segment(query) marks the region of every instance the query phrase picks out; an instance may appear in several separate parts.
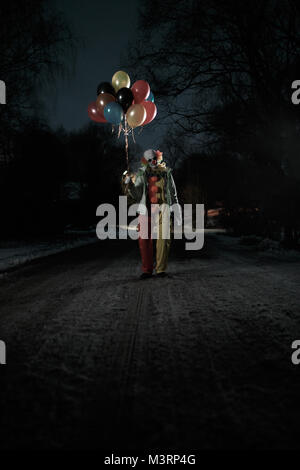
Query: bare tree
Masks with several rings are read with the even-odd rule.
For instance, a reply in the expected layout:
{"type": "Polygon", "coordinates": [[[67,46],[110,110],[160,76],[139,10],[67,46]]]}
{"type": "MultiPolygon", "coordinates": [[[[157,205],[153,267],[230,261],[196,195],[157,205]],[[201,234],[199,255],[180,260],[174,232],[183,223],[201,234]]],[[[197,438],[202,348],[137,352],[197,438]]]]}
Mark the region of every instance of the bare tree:
{"type": "Polygon", "coordinates": [[[74,58],[76,42],[66,22],[60,13],[54,10],[49,0],[12,0],[11,2],[0,2],[0,48],[1,80],[5,81],[7,89],[7,104],[1,107],[0,118],[2,153],[7,154],[9,138],[15,129],[27,119],[38,106],[37,91],[39,86],[47,81],[52,81],[57,73],[66,73],[74,58]],[[71,61],[66,60],[67,56],[71,61]]]}
{"type": "Polygon", "coordinates": [[[250,2],[241,2],[237,0],[180,0],[176,2],[169,0],[161,1],[145,0],[140,13],[140,37],[130,49],[129,63],[136,73],[149,78],[157,95],[162,113],[182,134],[200,138],[202,145],[211,146],[218,143],[233,145],[236,151],[244,152],[251,137],[257,149],[264,140],[266,152],[270,153],[270,158],[295,160],[292,154],[287,155],[288,135],[291,142],[298,131],[298,117],[290,103],[290,86],[300,68],[300,16],[299,3],[294,0],[254,0],[250,2]]]}
{"type": "MultiPolygon", "coordinates": [[[[291,83],[300,76],[300,3],[296,0],[252,0],[248,3],[237,0],[164,0],[144,0],[140,12],[139,35],[129,49],[128,61],[132,72],[148,79],[158,100],[161,120],[167,121],[170,127],[166,141],[171,149],[184,142],[189,154],[194,146],[197,156],[223,154],[226,159],[233,157],[237,163],[233,168],[243,168],[242,174],[234,180],[233,197],[234,204],[241,204],[241,196],[238,201],[235,196],[243,194],[244,203],[261,209],[271,225],[274,218],[279,218],[287,233],[299,231],[299,217],[296,202],[299,198],[300,160],[300,118],[298,108],[291,103],[291,83]],[[236,187],[241,184],[247,190],[244,194],[236,187]]],[[[194,161],[194,170],[198,168],[194,161]]]]}

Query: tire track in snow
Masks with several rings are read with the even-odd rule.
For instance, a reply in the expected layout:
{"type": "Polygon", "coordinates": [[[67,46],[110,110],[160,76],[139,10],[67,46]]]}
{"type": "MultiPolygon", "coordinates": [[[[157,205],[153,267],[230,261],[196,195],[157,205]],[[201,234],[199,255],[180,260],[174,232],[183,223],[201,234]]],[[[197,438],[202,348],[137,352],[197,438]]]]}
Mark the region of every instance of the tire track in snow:
{"type": "MultiPolygon", "coordinates": [[[[115,352],[111,373],[117,391],[113,401],[113,419],[112,426],[110,431],[114,436],[118,435],[118,431],[123,429],[124,422],[133,414],[133,407],[134,389],[139,372],[138,357],[142,347],[146,347],[143,343],[144,336],[142,332],[142,324],[147,315],[147,309],[149,298],[147,287],[140,287],[137,291],[133,290],[127,311],[127,313],[122,322],[121,328],[118,333],[119,344],[115,352]]],[[[127,438],[123,436],[123,442],[127,438]]],[[[110,382],[107,387],[111,388],[110,382]]]]}

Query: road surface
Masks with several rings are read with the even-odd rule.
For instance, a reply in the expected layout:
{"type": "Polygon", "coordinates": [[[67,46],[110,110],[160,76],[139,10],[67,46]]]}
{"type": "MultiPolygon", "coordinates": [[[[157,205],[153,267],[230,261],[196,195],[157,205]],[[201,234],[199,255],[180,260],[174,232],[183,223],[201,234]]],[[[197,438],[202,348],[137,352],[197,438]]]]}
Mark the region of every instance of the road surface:
{"type": "Polygon", "coordinates": [[[300,319],[299,260],[276,258],[258,254],[226,236],[206,236],[204,249],[198,252],[185,252],[183,242],[174,243],[170,264],[170,278],[139,281],[139,261],[136,243],[129,241],[107,241],[35,262],[7,274],[0,282],[0,339],[7,343],[7,366],[1,366],[0,413],[0,447],[24,449],[133,449],[148,450],[158,448],[199,450],[206,449],[299,448],[300,404],[300,368],[291,363],[291,343],[300,337],[300,319]]]}

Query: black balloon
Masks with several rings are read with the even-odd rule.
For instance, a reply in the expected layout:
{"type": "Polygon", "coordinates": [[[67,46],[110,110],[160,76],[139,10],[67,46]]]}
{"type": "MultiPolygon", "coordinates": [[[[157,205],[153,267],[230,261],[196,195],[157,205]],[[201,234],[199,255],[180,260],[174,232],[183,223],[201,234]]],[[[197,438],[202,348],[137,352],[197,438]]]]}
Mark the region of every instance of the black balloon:
{"type": "Polygon", "coordinates": [[[128,88],[124,87],[119,90],[118,91],[116,95],[116,102],[120,104],[122,107],[125,113],[132,104],[134,97],[132,92],[130,88],[128,88]]]}
{"type": "Polygon", "coordinates": [[[102,93],[108,93],[114,96],[115,96],[115,91],[111,83],[107,82],[102,82],[98,85],[97,90],[97,96],[102,93]]]}

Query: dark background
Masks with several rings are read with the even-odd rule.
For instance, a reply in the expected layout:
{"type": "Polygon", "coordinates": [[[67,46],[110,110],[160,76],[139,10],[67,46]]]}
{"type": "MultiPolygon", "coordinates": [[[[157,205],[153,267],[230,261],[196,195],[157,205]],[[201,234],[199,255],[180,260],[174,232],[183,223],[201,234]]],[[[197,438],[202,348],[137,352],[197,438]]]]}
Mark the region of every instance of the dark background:
{"type": "Polygon", "coordinates": [[[130,74],[132,83],[138,78],[148,80],[155,95],[159,113],[155,121],[136,136],[137,144],[130,142],[130,155],[134,169],[143,149],[150,147],[163,149],[167,164],[175,168],[182,202],[204,202],[207,209],[221,208],[223,224],[239,235],[253,234],[274,239],[289,246],[297,246],[299,233],[299,109],[291,103],[291,83],[296,80],[299,67],[299,4],[290,0],[253,2],[248,6],[234,1],[212,2],[113,2],[71,2],[67,1],[50,2],[40,1],[14,2],[1,6],[1,78],[7,84],[7,106],[1,106],[1,139],[0,143],[1,183],[1,237],[62,231],[67,223],[81,225],[95,223],[95,208],[102,202],[115,201],[119,191],[119,178],[125,168],[124,141],[111,134],[110,125],[97,125],[89,122],[86,110],[88,103],[96,98],[96,86],[100,81],[109,80],[117,69],[123,68],[130,74]],[[75,181],[81,195],[77,202],[68,202],[63,196],[65,185],[75,181]]]}
{"type": "Polygon", "coordinates": [[[299,320],[299,275],[300,193],[300,108],[291,102],[292,82],[300,78],[300,3],[295,0],[202,0],[78,1],[14,0],[0,3],[0,77],[7,85],[7,104],[0,107],[0,242],[3,247],[47,241],[48,245],[79,231],[96,231],[96,208],[102,203],[117,203],[121,190],[121,176],[126,167],[124,140],[113,134],[109,124],[95,124],[88,119],[87,105],[96,99],[97,83],[110,80],[116,70],[126,70],[132,80],[148,80],[158,108],[158,117],[129,143],[130,167],[135,170],[145,148],[161,149],[167,164],[173,168],[181,203],[205,203],[207,229],[204,250],[186,253],[183,242],[174,246],[169,270],[175,278],[142,286],[137,281],[138,246],[131,241],[95,241],[94,245],[53,257],[1,275],[0,338],[8,343],[10,351],[0,395],[1,417],[0,447],[7,448],[122,448],[181,448],[206,449],[298,448],[299,396],[299,372],[290,362],[292,340],[297,340],[299,320]],[[214,235],[217,229],[227,230],[220,238],[214,235]]]}

